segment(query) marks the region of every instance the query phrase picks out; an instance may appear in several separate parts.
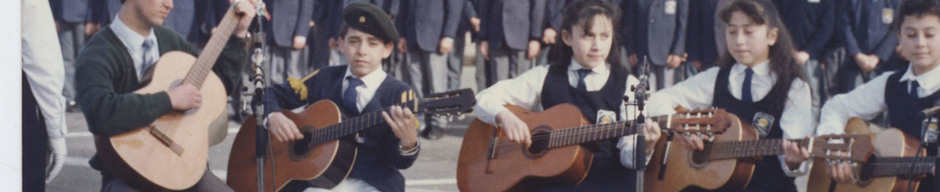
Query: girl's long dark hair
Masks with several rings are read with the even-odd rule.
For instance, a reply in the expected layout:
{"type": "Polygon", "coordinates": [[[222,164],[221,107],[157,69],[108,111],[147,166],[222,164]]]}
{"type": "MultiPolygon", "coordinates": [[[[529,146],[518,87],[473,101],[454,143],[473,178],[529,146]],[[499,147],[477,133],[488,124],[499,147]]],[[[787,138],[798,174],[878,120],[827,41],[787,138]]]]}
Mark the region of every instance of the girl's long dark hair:
{"type": "MultiPolygon", "coordinates": [[[[807,80],[794,57],[795,49],[792,39],[775,6],[768,0],[732,0],[726,8],[722,9],[719,13],[720,18],[724,24],[729,23],[733,12],[739,11],[748,17],[753,23],[762,25],[766,24],[769,30],[777,29],[777,41],[769,48],[769,65],[771,72],[775,74],[777,78],[768,96],[782,94],[781,100],[773,101],[775,109],[782,109],[787,98],[790,87],[794,79],[807,80]]],[[[732,56],[729,51],[725,51],[716,64],[721,67],[729,67],[733,65],[737,62],[732,56]]]]}
{"type": "Polygon", "coordinates": [[[620,39],[618,31],[621,14],[619,7],[615,6],[604,0],[576,0],[564,8],[562,25],[556,37],[556,42],[551,48],[549,52],[549,63],[552,65],[569,65],[571,61],[573,53],[572,48],[564,43],[562,39],[561,30],[565,30],[572,34],[572,25],[581,25],[586,34],[592,28],[593,22],[595,17],[602,16],[609,18],[613,28],[611,36],[613,37],[610,52],[606,60],[610,64],[612,68],[620,68],[630,73],[629,69],[623,63],[620,58],[621,50],[620,39]]]}

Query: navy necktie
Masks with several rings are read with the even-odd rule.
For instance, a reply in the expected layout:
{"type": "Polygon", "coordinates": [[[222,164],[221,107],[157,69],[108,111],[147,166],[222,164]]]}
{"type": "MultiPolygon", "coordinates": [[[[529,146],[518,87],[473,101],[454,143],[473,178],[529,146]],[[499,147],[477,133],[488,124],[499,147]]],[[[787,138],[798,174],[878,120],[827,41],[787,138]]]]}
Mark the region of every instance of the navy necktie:
{"type": "Polygon", "coordinates": [[[359,110],[356,104],[356,102],[358,95],[356,90],[356,86],[357,87],[363,84],[363,83],[360,79],[356,78],[349,76],[351,77],[347,77],[348,85],[343,95],[343,105],[348,109],[355,112],[359,112],[359,110]]]}
{"type": "Polygon", "coordinates": [[[150,53],[153,46],[153,41],[150,39],[145,39],[142,45],[142,62],[141,67],[139,72],[138,70],[138,79],[143,78],[144,73],[150,68],[153,62],[153,58],[151,54],[150,53]]]}
{"type": "Polygon", "coordinates": [[[742,87],[742,93],[741,97],[742,101],[749,103],[752,103],[753,101],[751,90],[751,83],[753,75],[753,71],[750,67],[745,70],[745,76],[744,81],[742,87]]]}
{"type": "Polygon", "coordinates": [[[919,84],[916,80],[912,81],[911,82],[911,90],[910,88],[909,93],[912,97],[916,98],[919,98],[918,92],[919,84]]]}
{"type": "Polygon", "coordinates": [[[586,76],[590,74],[592,71],[589,69],[578,69],[577,72],[579,76],[578,82],[577,89],[586,91],[586,85],[585,80],[586,76]]]}

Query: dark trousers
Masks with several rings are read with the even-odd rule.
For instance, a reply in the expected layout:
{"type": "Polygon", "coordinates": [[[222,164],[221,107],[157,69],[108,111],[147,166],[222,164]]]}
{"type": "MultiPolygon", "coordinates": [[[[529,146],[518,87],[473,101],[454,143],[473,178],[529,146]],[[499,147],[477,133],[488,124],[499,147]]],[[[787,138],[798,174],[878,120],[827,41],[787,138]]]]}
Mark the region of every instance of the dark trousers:
{"type": "MultiPolygon", "coordinates": [[[[192,192],[212,192],[235,191],[226,185],[227,184],[214,175],[207,169],[203,174],[203,177],[192,187],[183,191],[192,192]]],[[[132,187],[119,178],[110,174],[106,174],[105,172],[102,172],[102,192],[130,192],[145,191],[132,187]]]]}
{"type": "Polygon", "coordinates": [[[45,191],[45,180],[46,178],[45,171],[48,153],[48,137],[44,121],[36,100],[31,90],[24,72],[22,80],[22,119],[23,123],[22,132],[22,179],[23,191],[45,191]]]}
{"type": "Polygon", "coordinates": [[[489,56],[490,58],[488,62],[487,69],[489,73],[489,83],[494,84],[501,80],[513,78],[529,70],[533,64],[532,60],[526,59],[526,50],[517,50],[509,48],[508,45],[504,45],[498,48],[492,48],[493,46],[489,49],[489,56]]]}
{"type": "Polygon", "coordinates": [[[68,102],[74,102],[76,98],[75,83],[75,71],[78,66],[75,66],[77,56],[81,50],[85,42],[84,23],[73,23],[61,22],[58,34],[61,49],[65,68],[65,78],[63,93],[68,102]]]}

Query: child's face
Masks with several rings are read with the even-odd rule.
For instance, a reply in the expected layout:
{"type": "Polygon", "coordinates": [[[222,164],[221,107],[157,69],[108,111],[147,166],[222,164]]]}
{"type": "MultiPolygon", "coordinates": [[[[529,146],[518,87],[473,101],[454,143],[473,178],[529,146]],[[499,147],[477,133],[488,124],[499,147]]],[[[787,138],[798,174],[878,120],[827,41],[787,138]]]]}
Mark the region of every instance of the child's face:
{"type": "Polygon", "coordinates": [[[355,76],[360,77],[364,76],[378,69],[381,65],[382,59],[389,57],[393,47],[391,43],[383,43],[383,41],[372,35],[355,29],[349,28],[348,32],[340,42],[340,46],[344,53],[349,64],[350,70],[355,76]]]}
{"type": "Polygon", "coordinates": [[[608,56],[610,52],[614,36],[613,31],[613,25],[610,19],[605,16],[598,15],[594,17],[590,29],[585,31],[582,24],[576,24],[571,27],[572,31],[562,30],[562,39],[565,44],[571,47],[573,52],[572,56],[574,60],[586,68],[593,68],[597,66],[605,64],[608,56]]]}
{"type": "Polygon", "coordinates": [[[725,34],[729,52],[737,62],[749,66],[753,66],[764,61],[768,60],[768,53],[770,46],[776,42],[777,36],[777,28],[771,29],[766,24],[760,25],[755,23],[747,16],[743,12],[735,11],[732,14],[727,25],[725,34]]]}
{"type": "Polygon", "coordinates": [[[907,59],[910,60],[917,74],[922,73],[937,66],[940,61],[940,17],[932,15],[926,15],[921,17],[913,16],[905,16],[904,22],[901,26],[899,36],[901,54],[907,59]]]}

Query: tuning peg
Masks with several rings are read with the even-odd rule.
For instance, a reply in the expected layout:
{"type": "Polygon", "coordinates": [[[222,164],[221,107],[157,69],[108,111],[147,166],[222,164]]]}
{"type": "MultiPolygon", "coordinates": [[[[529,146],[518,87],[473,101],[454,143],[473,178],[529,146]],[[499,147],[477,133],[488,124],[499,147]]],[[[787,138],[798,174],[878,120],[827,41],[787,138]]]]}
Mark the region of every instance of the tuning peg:
{"type": "Polygon", "coordinates": [[[458,113],[458,120],[462,120],[466,118],[466,115],[463,113],[458,113]]]}
{"type": "Polygon", "coordinates": [[[709,132],[708,134],[707,134],[709,138],[708,139],[709,142],[713,142],[715,138],[714,133],[709,132]]]}

